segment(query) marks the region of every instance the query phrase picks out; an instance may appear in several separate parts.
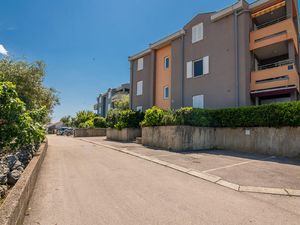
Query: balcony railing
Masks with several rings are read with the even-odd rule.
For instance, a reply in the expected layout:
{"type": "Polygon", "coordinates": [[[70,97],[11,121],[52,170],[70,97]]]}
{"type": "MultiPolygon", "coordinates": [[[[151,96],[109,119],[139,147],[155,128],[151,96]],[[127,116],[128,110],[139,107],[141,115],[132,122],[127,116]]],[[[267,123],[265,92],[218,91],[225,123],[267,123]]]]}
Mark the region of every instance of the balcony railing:
{"type": "Polygon", "coordinates": [[[277,63],[271,64],[269,65],[273,67],[269,67],[262,70],[255,71],[251,73],[251,91],[257,91],[268,90],[276,88],[289,87],[295,87],[299,92],[299,78],[298,71],[295,65],[292,60],[285,60],[287,61],[282,61],[277,63]]]}
{"type": "Polygon", "coordinates": [[[286,15],[285,16],[278,18],[275,19],[264,23],[260,25],[259,25],[256,27],[257,29],[258,30],[271,25],[278,23],[287,19],[291,17],[286,15]]]}
{"type": "Polygon", "coordinates": [[[258,66],[258,71],[272,68],[277,67],[278,67],[286,65],[293,64],[294,62],[294,60],[287,59],[289,60],[285,60],[269,64],[265,64],[265,65],[258,66]]]}
{"type": "Polygon", "coordinates": [[[298,54],[298,37],[296,28],[293,19],[291,18],[283,19],[282,17],[283,20],[279,22],[271,24],[272,25],[265,25],[264,27],[257,30],[251,32],[250,35],[250,51],[251,51],[278,43],[291,40],[294,42],[295,49],[298,54]]]}

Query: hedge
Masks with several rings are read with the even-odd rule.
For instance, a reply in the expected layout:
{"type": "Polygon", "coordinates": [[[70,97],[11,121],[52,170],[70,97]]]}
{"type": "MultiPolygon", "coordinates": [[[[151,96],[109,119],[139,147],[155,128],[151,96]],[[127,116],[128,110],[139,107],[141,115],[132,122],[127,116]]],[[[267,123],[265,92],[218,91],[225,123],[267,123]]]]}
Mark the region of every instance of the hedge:
{"type": "Polygon", "coordinates": [[[145,118],[140,125],[145,126],[179,125],[186,125],[204,127],[272,127],[295,126],[300,126],[300,102],[276,103],[267,105],[220,109],[204,109],[184,108],[174,111],[165,111],[154,107],[146,111],[145,118]]]}
{"type": "Polygon", "coordinates": [[[118,129],[120,130],[124,128],[134,128],[139,127],[141,122],[144,118],[144,113],[131,110],[124,110],[112,109],[114,110],[110,110],[108,114],[106,119],[107,125],[108,127],[118,129]]]}

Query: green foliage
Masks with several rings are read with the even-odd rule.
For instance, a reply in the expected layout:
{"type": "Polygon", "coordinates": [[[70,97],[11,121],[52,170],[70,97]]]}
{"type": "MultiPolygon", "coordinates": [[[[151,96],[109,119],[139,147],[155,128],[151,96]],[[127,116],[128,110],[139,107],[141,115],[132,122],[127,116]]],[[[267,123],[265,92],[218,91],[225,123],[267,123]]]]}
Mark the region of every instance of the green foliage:
{"type": "Polygon", "coordinates": [[[29,112],[27,111],[24,103],[18,97],[16,90],[16,86],[9,82],[0,82],[0,144],[0,152],[4,152],[2,150],[13,151],[24,145],[37,144],[41,142],[45,137],[45,132],[43,128],[39,123],[41,119],[44,109],[29,112]]]}
{"type": "Polygon", "coordinates": [[[114,108],[117,109],[121,110],[125,110],[129,109],[129,95],[123,95],[121,99],[115,101],[114,104],[114,108]]]}
{"type": "Polygon", "coordinates": [[[16,85],[15,91],[16,90],[20,99],[25,103],[27,109],[31,111],[34,110],[39,110],[44,108],[47,113],[45,114],[39,114],[46,116],[42,119],[38,119],[44,123],[49,122],[49,115],[52,111],[55,105],[59,104],[59,100],[55,90],[51,88],[48,88],[43,85],[43,81],[45,77],[45,64],[40,61],[33,63],[29,63],[25,61],[14,61],[7,58],[0,60],[0,82],[11,82],[16,85]]]}
{"type": "Polygon", "coordinates": [[[91,120],[88,120],[84,122],[79,124],[78,128],[94,128],[94,126],[93,119],[89,119],[91,120]]]}
{"type": "Polygon", "coordinates": [[[94,126],[93,121],[96,116],[96,114],[94,112],[90,111],[79,111],[76,115],[74,121],[74,123],[75,127],[82,128],[84,128],[81,126],[86,126],[90,125],[92,127],[94,126]]]}
{"type": "Polygon", "coordinates": [[[68,115],[69,116],[65,116],[60,119],[60,121],[65,125],[63,126],[72,127],[74,122],[72,117],[68,115]]]}
{"type": "Polygon", "coordinates": [[[216,110],[210,109],[204,109],[182,108],[173,112],[164,111],[155,107],[146,111],[145,118],[141,124],[145,126],[180,125],[186,125],[204,127],[271,127],[294,126],[300,126],[300,102],[289,102],[287,103],[278,103],[266,105],[235,108],[217,109],[216,110]]]}
{"type": "Polygon", "coordinates": [[[167,113],[167,112],[155,106],[150,109],[147,109],[145,115],[144,119],[141,123],[142,126],[159,126],[163,125],[163,124],[162,120],[167,113]]]}
{"type": "Polygon", "coordinates": [[[145,115],[141,112],[137,112],[129,109],[128,110],[124,110],[112,109],[114,110],[110,110],[107,117],[107,123],[108,127],[119,129],[128,128],[134,128],[139,127],[140,122],[143,120],[144,116],[145,115]]]}
{"type": "Polygon", "coordinates": [[[102,117],[95,117],[93,121],[94,126],[97,128],[106,128],[107,126],[106,119],[102,117]]]}

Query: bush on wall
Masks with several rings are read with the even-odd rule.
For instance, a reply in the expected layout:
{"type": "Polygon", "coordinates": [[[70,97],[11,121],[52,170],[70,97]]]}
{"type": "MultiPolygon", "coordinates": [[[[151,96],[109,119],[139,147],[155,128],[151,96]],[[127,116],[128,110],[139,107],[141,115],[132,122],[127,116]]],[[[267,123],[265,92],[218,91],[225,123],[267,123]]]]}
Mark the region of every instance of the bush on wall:
{"type": "Polygon", "coordinates": [[[300,102],[290,102],[286,103],[280,103],[265,105],[234,108],[218,109],[215,110],[211,109],[182,108],[173,112],[165,111],[154,107],[146,111],[145,118],[141,124],[143,126],[181,125],[186,125],[204,127],[271,127],[294,126],[300,126],[300,102]]]}
{"type": "Polygon", "coordinates": [[[142,112],[138,112],[131,110],[124,110],[112,109],[114,110],[110,110],[108,114],[106,119],[107,123],[107,126],[111,128],[121,129],[126,128],[134,128],[139,127],[140,122],[144,119],[144,115],[142,112]]]}

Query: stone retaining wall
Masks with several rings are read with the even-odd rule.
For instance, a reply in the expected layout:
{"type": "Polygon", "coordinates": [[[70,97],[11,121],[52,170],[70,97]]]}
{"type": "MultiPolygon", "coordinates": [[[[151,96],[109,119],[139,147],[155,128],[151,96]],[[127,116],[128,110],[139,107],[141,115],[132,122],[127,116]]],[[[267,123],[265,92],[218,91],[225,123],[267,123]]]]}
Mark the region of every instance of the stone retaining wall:
{"type": "Polygon", "coordinates": [[[142,141],[143,145],[157,147],[177,151],[182,151],[208,149],[215,149],[234,150],[281,156],[294,157],[300,157],[300,127],[293,127],[271,128],[266,127],[246,128],[206,128],[186,126],[163,126],[161,127],[145,127],[142,131],[142,141]]]}
{"type": "Polygon", "coordinates": [[[125,128],[121,130],[110,128],[108,128],[107,131],[107,139],[116,141],[120,141],[124,142],[133,141],[137,138],[135,137],[141,137],[141,129],[139,128],[125,128]]]}
{"type": "Polygon", "coordinates": [[[22,174],[21,177],[15,185],[10,191],[4,202],[0,208],[0,225],[21,225],[23,222],[29,201],[33,191],[37,178],[40,169],[43,161],[45,157],[48,146],[48,142],[42,144],[36,156],[35,155],[22,174]]]}
{"type": "Polygon", "coordinates": [[[91,137],[106,136],[106,128],[79,128],[74,130],[74,137],[91,137]]]}

